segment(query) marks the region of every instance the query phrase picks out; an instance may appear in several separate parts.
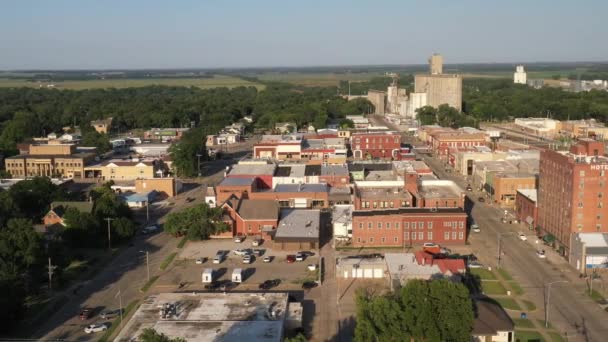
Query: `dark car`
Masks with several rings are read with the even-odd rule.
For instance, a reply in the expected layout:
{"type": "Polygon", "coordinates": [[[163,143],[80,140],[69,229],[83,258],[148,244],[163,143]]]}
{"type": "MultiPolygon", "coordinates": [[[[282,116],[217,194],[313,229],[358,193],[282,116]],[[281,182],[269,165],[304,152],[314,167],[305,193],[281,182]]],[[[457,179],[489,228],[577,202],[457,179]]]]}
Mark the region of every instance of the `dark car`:
{"type": "Polygon", "coordinates": [[[220,288],[222,284],[221,282],[213,282],[209,284],[207,284],[204,286],[205,290],[213,292],[214,291],[218,291],[220,288]]]}
{"type": "Polygon", "coordinates": [[[259,289],[264,290],[268,290],[277,286],[281,283],[281,280],[279,279],[275,279],[273,280],[267,280],[262,283],[259,285],[259,289]]]}
{"type": "Polygon", "coordinates": [[[302,289],[306,289],[307,290],[317,287],[318,285],[316,281],[307,281],[302,284],[302,289]]]}
{"type": "Polygon", "coordinates": [[[189,203],[194,201],[194,198],[190,197],[187,197],[186,199],[186,203],[187,201],[189,203]]]}
{"type": "Polygon", "coordinates": [[[479,197],[478,200],[478,201],[483,203],[484,201],[485,203],[485,199],[483,197],[479,197]]]}
{"type": "Polygon", "coordinates": [[[220,284],[220,291],[225,292],[230,291],[230,290],[235,288],[238,284],[231,281],[226,281],[220,284]]]}
{"type": "Polygon", "coordinates": [[[79,316],[80,320],[86,320],[92,317],[92,310],[88,308],[82,309],[79,316]]]}
{"type": "Polygon", "coordinates": [[[296,256],[294,255],[287,255],[286,258],[286,262],[289,263],[294,263],[296,260],[296,256]]]}
{"type": "Polygon", "coordinates": [[[306,256],[307,257],[315,256],[315,253],[310,251],[300,251],[302,252],[298,252],[306,256]]]}
{"type": "Polygon", "coordinates": [[[115,310],[105,310],[100,313],[100,317],[103,319],[110,319],[119,316],[121,313],[121,309],[117,309],[115,310]]]}

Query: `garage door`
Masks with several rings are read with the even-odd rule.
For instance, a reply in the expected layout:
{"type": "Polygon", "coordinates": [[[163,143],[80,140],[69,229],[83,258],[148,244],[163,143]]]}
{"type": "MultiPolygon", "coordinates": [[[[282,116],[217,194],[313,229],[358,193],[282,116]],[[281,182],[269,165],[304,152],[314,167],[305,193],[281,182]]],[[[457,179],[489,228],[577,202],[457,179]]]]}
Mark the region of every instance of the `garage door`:
{"type": "Polygon", "coordinates": [[[374,269],[374,278],[383,278],[384,274],[384,273],[383,269],[379,268],[381,269],[374,269]]]}
{"type": "Polygon", "coordinates": [[[373,278],[373,269],[364,269],[364,278],[373,278]]]}
{"type": "Polygon", "coordinates": [[[307,206],[307,199],[296,198],[295,200],[294,198],[294,207],[297,208],[306,208],[307,206]]]}

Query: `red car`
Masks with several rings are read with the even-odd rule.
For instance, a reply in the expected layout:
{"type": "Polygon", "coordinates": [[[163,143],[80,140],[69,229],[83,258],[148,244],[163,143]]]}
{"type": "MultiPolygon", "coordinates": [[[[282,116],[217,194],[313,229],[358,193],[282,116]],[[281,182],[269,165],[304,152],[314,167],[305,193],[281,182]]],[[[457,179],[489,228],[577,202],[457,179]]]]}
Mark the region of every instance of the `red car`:
{"type": "Polygon", "coordinates": [[[91,318],[92,314],[92,310],[87,308],[81,311],[79,316],[80,320],[86,320],[90,318],[91,318]]]}
{"type": "Polygon", "coordinates": [[[296,260],[296,256],[294,255],[287,255],[286,260],[287,263],[294,263],[296,260]]]}

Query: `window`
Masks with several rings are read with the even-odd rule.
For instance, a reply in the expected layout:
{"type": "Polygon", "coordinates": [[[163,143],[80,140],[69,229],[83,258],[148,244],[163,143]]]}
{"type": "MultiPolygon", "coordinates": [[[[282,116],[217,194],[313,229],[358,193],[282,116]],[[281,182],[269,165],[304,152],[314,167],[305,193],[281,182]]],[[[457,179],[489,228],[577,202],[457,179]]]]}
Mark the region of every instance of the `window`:
{"type": "Polygon", "coordinates": [[[361,239],[359,236],[357,239],[358,244],[359,243],[361,243],[361,239]]]}
{"type": "Polygon", "coordinates": [[[377,203],[375,200],[373,203],[373,208],[376,209],[377,207],[377,203]]]}
{"type": "Polygon", "coordinates": [[[602,227],[602,225],[600,224],[596,224],[596,229],[598,232],[601,231],[602,227]]]}
{"type": "Polygon", "coordinates": [[[390,222],[387,222],[386,225],[386,229],[390,229],[391,227],[391,226],[390,222]]]}
{"type": "Polygon", "coordinates": [[[422,229],[424,228],[424,222],[419,222],[418,225],[419,228],[422,229]]]}
{"type": "Polygon", "coordinates": [[[433,233],[434,232],[431,231],[427,232],[427,238],[428,240],[432,240],[433,238],[433,233]]]}
{"type": "Polygon", "coordinates": [[[412,240],[416,240],[416,236],[417,236],[415,232],[412,232],[411,238],[412,240]]]}
{"type": "Polygon", "coordinates": [[[583,208],[583,202],[579,202],[578,204],[578,208],[583,208]]]}
{"type": "Polygon", "coordinates": [[[600,176],[603,176],[601,177],[605,176],[605,170],[601,170],[600,172],[600,176]]]}
{"type": "Polygon", "coordinates": [[[598,203],[598,208],[603,208],[603,203],[601,202],[598,203]]]}
{"type": "Polygon", "coordinates": [[[404,222],[403,225],[404,229],[409,229],[409,222],[404,222]]]}
{"type": "Polygon", "coordinates": [[[363,227],[363,223],[359,223],[359,228],[362,229],[363,227]]]}
{"type": "Polygon", "coordinates": [[[371,229],[372,227],[372,223],[370,222],[368,222],[368,229],[371,229]]]}
{"type": "Polygon", "coordinates": [[[459,238],[461,241],[464,237],[464,233],[463,232],[459,232],[459,238]]]}
{"type": "Polygon", "coordinates": [[[389,203],[390,208],[394,208],[394,204],[392,201],[390,202],[389,203]]]}
{"type": "Polygon", "coordinates": [[[385,237],[381,237],[381,243],[385,243],[385,237]]]}
{"type": "Polygon", "coordinates": [[[377,228],[380,229],[382,229],[382,222],[378,222],[377,224],[377,228]]]}
{"type": "Polygon", "coordinates": [[[398,222],[395,223],[395,228],[398,229],[400,228],[400,223],[398,222]]]}
{"type": "Polygon", "coordinates": [[[459,222],[459,227],[460,229],[464,229],[464,222],[459,222]]]}
{"type": "Polygon", "coordinates": [[[404,240],[409,240],[409,232],[404,232],[404,240]]]}
{"type": "Polygon", "coordinates": [[[252,227],[251,224],[248,224],[248,231],[251,232],[252,231],[252,227]]]}
{"type": "Polygon", "coordinates": [[[582,224],[577,224],[577,228],[579,231],[582,230],[583,226],[582,224]]]}
{"type": "Polygon", "coordinates": [[[457,232],[452,232],[452,240],[456,240],[457,238],[457,232]]]}
{"type": "Polygon", "coordinates": [[[582,177],[586,176],[585,175],[585,171],[583,170],[582,170],[579,172],[579,176],[582,177]]]}
{"type": "Polygon", "coordinates": [[[445,232],[444,235],[444,240],[449,240],[450,238],[450,234],[449,232],[445,232]]]}
{"type": "Polygon", "coordinates": [[[416,222],[412,222],[411,224],[412,230],[416,230],[416,222]]]}
{"type": "Polygon", "coordinates": [[[369,240],[370,243],[373,243],[374,242],[374,238],[372,237],[370,237],[369,240]]]}
{"type": "Polygon", "coordinates": [[[418,235],[418,239],[420,240],[424,240],[424,232],[419,232],[418,235]]]}
{"type": "Polygon", "coordinates": [[[398,241],[398,237],[394,237],[394,242],[397,243],[398,241]]]}

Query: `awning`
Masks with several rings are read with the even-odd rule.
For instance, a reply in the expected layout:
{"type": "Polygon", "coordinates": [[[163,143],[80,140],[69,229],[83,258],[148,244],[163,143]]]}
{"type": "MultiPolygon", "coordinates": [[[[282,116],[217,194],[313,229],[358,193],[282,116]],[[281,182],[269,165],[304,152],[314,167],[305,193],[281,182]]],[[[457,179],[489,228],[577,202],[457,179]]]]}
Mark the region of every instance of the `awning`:
{"type": "Polygon", "coordinates": [[[534,221],[532,217],[528,216],[527,216],[525,220],[525,222],[531,225],[531,223],[532,225],[534,221]]]}

